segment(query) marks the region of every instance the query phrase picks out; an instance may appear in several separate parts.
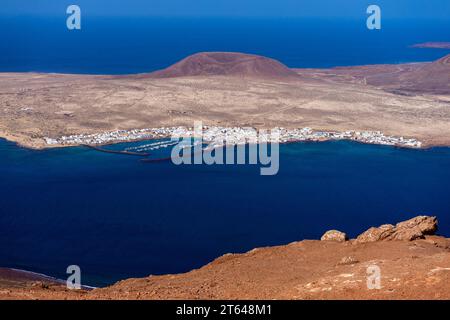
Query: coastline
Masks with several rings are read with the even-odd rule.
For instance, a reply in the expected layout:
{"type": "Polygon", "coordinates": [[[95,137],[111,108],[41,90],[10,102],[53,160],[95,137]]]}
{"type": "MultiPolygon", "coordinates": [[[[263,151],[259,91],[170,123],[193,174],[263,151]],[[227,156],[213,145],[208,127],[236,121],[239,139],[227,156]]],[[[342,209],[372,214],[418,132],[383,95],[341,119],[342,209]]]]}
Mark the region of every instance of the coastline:
{"type": "MultiPolygon", "coordinates": [[[[264,129],[278,126],[295,130],[298,126],[311,127],[318,131],[328,132],[349,130],[380,131],[387,135],[408,137],[422,142],[421,148],[450,146],[448,123],[448,105],[450,101],[444,88],[448,56],[439,60],[428,63],[358,66],[321,69],[282,69],[297,74],[296,79],[286,78],[245,77],[216,75],[198,76],[185,76],[164,78],[152,77],[151,73],[144,77],[125,75],[119,78],[83,75],[68,75],[8,73],[2,75],[1,81],[8,90],[3,93],[5,108],[0,111],[0,136],[23,147],[38,150],[56,147],[65,147],[65,143],[47,144],[44,137],[60,138],[65,135],[89,135],[116,130],[142,130],[132,128],[185,126],[197,119],[209,124],[222,127],[245,126],[264,129]],[[419,78],[424,68],[436,74],[440,90],[435,90],[435,82],[418,83],[408,89],[395,77],[404,76],[414,79],[419,78]],[[53,90],[51,86],[55,82],[60,83],[59,90],[53,90]],[[70,92],[71,101],[65,101],[64,96],[70,92]],[[10,86],[12,80],[22,85],[10,86]],[[243,106],[242,95],[247,97],[243,106]],[[45,101],[56,101],[51,105],[45,101]]],[[[119,139],[106,142],[119,143],[138,139],[119,139]]],[[[70,146],[89,144],[85,142],[75,143],[70,146]]],[[[167,134],[155,138],[168,138],[167,134]]]]}
{"type": "Polygon", "coordinates": [[[48,275],[42,273],[31,271],[24,269],[13,268],[7,267],[0,267],[0,275],[4,276],[4,274],[10,272],[11,274],[9,277],[12,279],[25,279],[23,278],[29,279],[33,281],[48,281],[62,284],[65,280],[58,279],[48,275]]]}
{"type": "Polygon", "coordinates": [[[422,43],[418,43],[413,45],[411,45],[411,48],[431,49],[450,49],[450,42],[426,42],[422,43]]]}
{"type": "MultiPolygon", "coordinates": [[[[7,269],[28,276],[33,279],[48,281],[57,283],[58,284],[66,285],[66,280],[54,277],[41,273],[31,271],[23,269],[11,268],[4,268],[2,269],[7,269]]],[[[82,289],[87,290],[91,290],[99,288],[97,287],[86,285],[81,285],[82,289]]]]}
{"type": "MultiPolygon", "coordinates": [[[[289,143],[308,142],[345,141],[358,142],[364,144],[381,145],[411,149],[419,149],[423,150],[438,147],[450,147],[450,144],[428,144],[413,138],[405,138],[397,136],[386,136],[380,131],[361,131],[360,134],[370,134],[375,133],[382,137],[382,139],[397,140],[401,139],[407,141],[411,141],[411,145],[401,143],[391,142],[387,143],[383,140],[379,141],[370,141],[366,138],[356,137],[352,134],[359,131],[348,130],[346,135],[342,132],[337,131],[315,130],[307,128],[296,129],[292,130],[281,128],[289,133],[296,131],[307,129],[318,136],[307,136],[300,138],[292,137],[288,139],[284,138],[276,142],[283,144],[289,143]],[[332,136],[333,134],[338,135],[338,137],[332,136]]],[[[94,149],[99,147],[124,143],[134,143],[142,141],[154,141],[160,139],[168,139],[172,137],[171,133],[152,135],[129,139],[120,139],[95,143],[89,143],[85,141],[61,143],[62,142],[52,138],[53,143],[46,143],[46,138],[30,138],[32,137],[23,138],[0,131],[0,137],[10,142],[17,144],[17,146],[36,151],[56,148],[75,147],[86,146],[94,149]]],[[[241,137],[231,137],[232,142],[231,145],[247,144],[253,142],[253,137],[244,137],[244,141],[241,137]]],[[[193,133],[191,128],[179,127],[171,128],[177,130],[182,128],[187,130],[181,135],[178,136],[181,138],[199,138],[191,133],[193,133]]],[[[226,141],[225,136],[214,136],[213,139],[205,139],[205,143],[217,143],[216,147],[222,146],[217,141],[226,141]]],[[[264,139],[256,143],[266,142],[271,143],[270,139],[264,139]]],[[[150,129],[134,129],[130,131],[143,130],[148,130],[150,129]]],[[[103,132],[96,135],[104,135],[109,132],[103,132]]],[[[220,127],[219,129],[227,130],[232,128],[226,128],[220,127]]],[[[78,135],[69,137],[85,136],[83,135],[78,135]]],[[[250,128],[256,131],[260,129],[250,128]]],[[[235,127],[234,128],[244,129],[239,127],[235,127]]],[[[131,130],[122,130],[126,132],[131,130]]],[[[164,127],[162,129],[170,129],[164,127]]],[[[152,130],[158,130],[154,128],[152,130]]]]}
{"type": "Polygon", "coordinates": [[[372,227],[359,235],[356,239],[347,239],[345,233],[334,230],[326,231],[320,240],[302,240],[280,245],[256,248],[239,254],[230,253],[219,256],[201,267],[184,273],[157,275],[151,275],[147,277],[125,279],[104,287],[96,288],[85,286],[80,290],[68,290],[64,282],[45,275],[16,269],[0,268],[0,299],[85,299],[89,300],[104,299],[158,300],[163,299],[231,299],[235,300],[248,299],[282,299],[286,300],[309,299],[385,299],[386,295],[392,299],[408,300],[413,299],[448,299],[450,295],[448,284],[450,275],[448,265],[450,261],[450,239],[435,234],[437,227],[436,217],[419,216],[409,220],[400,222],[394,225],[386,224],[379,227],[372,227]],[[366,287],[367,268],[374,265],[379,265],[383,273],[381,287],[376,290],[366,287]],[[414,270],[409,269],[411,264],[415,266],[414,270]]]}

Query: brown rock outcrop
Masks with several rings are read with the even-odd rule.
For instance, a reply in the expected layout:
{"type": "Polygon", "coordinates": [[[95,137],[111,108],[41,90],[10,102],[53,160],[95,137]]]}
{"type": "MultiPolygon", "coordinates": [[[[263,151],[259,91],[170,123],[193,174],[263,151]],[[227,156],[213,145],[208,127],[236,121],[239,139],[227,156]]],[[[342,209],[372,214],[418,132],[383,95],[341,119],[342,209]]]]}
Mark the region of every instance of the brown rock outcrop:
{"type": "Polygon", "coordinates": [[[348,238],[346,234],[340,231],[336,230],[329,230],[321,237],[321,241],[331,241],[340,242],[344,242],[349,239],[348,238]]]}
{"type": "Polygon", "coordinates": [[[395,226],[389,224],[385,224],[377,228],[376,227],[372,227],[364,232],[357,237],[357,242],[363,243],[366,242],[373,242],[385,240],[392,236],[392,235],[395,231],[395,226]]]}
{"type": "Polygon", "coordinates": [[[420,216],[398,223],[395,225],[386,224],[377,228],[373,227],[358,236],[356,240],[359,243],[363,243],[380,241],[391,240],[403,240],[410,241],[424,237],[424,235],[432,235],[437,229],[437,218],[428,216],[420,216]]]}

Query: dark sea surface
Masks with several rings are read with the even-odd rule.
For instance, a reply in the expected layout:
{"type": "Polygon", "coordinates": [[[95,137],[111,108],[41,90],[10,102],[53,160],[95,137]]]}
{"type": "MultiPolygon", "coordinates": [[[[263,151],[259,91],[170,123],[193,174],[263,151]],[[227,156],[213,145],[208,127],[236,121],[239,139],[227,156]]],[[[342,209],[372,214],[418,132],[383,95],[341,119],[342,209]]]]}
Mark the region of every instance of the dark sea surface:
{"type": "MultiPolygon", "coordinates": [[[[141,163],[137,157],[103,153],[81,147],[33,152],[0,139],[0,266],[19,268],[64,278],[67,266],[74,264],[81,266],[83,284],[102,286],[123,278],[187,271],[198,267],[227,252],[243,252],[256,247],[282,244],[307,238],[318,239],[327,229],[341,229],[353,237],[371,226],[400,221],[421,214],[438,215],[441,233],[450,237],[450,149],[410,150],[345,142],[300,143],[281,146],[280,174],[273,176],[259,176],[259,166],[175,166],[171,162],[141,163]]],[[[63,17],[0,17],[0,72],[32,71],[66,73],[119,74],[147,72],[166,67],[190,54],[202,51],[239,51],[272,57],[292,67],[323,67],[366,64],[432,61],[446,54],[449,50],[409,48],[412,44],[428,41],[450,41],[450,23],[434,21],[383,21],[382,31],[367,31],[364,20],[259,19],[226,19],[104,18],[84,16],[81,31],[67,31],[63,17]]]]}
{"type": "Polygon", "coordinates": [[[450,50],[409,48],[413,44],[429,41],[450,41],[450,20],[383,20],[381,31],[368,31],[364,15],[361,20],[262,18],[134,18],[95,17],[85,14],[82,19],[82,30],[70,31],[66,28],[66,15],[55,17],[16,17],[0,16],[0,71],[32,71],[66,73],[122,74],[147,72],[166,67],[191,54],[202,51],[235,51],[262,55],[277,59],[291,67],[324,67],[369,64],[414,62],[435,60],[447,54],[450,50]]]}
{"type": "MultiPolygon", "coordinates": [[[[175,165],[170,162],[141,163],[139,157],[104,153],[82,147],[35,151],[18,147],[14,144],[0,140],[0,265],[30,270],[64,278],[66,267],[73,264],[81,266],[84,284],[104,285],[119,279],[154,274],[182,272],[199,267],[226,253],[244,252],[255,247],[284,244],[301,239],[317,239],[330,228],[343,230],[353,237],[371,226],[397,222],[421,214],[438,215],[440,223],[440,233],[450,237],[450,148],[437,148],[426,150],[412,150],[345,142],[299,143],[281,146],[279,174],[275,176],[260,176],[258,165],[175,165]]],[[[124,144],[113,147],[123,149],[124,144]]]]}

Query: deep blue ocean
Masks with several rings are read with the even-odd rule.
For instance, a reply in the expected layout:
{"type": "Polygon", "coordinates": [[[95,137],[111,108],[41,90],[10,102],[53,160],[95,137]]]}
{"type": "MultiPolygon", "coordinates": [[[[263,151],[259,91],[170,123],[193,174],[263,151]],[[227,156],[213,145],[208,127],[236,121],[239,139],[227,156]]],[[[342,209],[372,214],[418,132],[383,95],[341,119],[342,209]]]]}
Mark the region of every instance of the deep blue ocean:
{"type": "Polygon", "coordinates": [[[65,14],[57,17],[14,17],[0,16],[0,71],[33,71],[67,73],[85,73],[108,74],[141,73],[164,68],[191,54],[202,51],[235,51],[262,55],[277,59],[290,67],[325,67],[368,64],[414,62],[435,60],[446,54],[450,50],[409,48],[413,44],[430,41],[450,41],[450,20],[383,20],[381,31],[369,31],[366,27],[365,15],[359,20],[256,18],[124,18],[83,16],[81,30],[69,31],[66,27],[65,14]]]}
{"type": "MultiPolygon", "coordinates": [[[[199,267],[228,252],[243,252],[256,247],[282,244],[307,238],[318,239],[327,229],[341,229],[353,237],[371,226],[397,222],[421,214],[438,215],[441,233],[450,237],[450,147],[425,150],[410,150],[345,142],[301,143],[281,146],[280,172],[275,176],[260,176],[258,166],[175,166],[171,162],[141,163],[137,157],[102,153],[82,147],[37,151],[22,148],[0,139],[0,266],[19,268],[64,278],[67,265],[75,264],[81,267],[83,284],[102,286],[120,279],[155,274],[183,272],[199,267]]],[[[367,31],[364,21],[351,21],[280,19],[163,19],[87,18],[82,21],[82,31],[67,31],[64,16],[57,18],[2,17],[0,21],[0,72],[38,71],[43,72],[111,74],[148,72],[165,67],[190,54],[200,51],[237,51],[265,55],[279,60],[291,67],[321,67],[381,63],[393,63],[436,60],[449,52],[444,50],[408,48],[412,44],[428,41],[450,41],[450,23],[430,21],[384,21],[382,31],[367,31]]]]}
{"type": "Polygon", "coordinates": [[[0,265],[36,271],[63,278],[67,265],[76,264],[81,267],[85,284],[102,285],[123,278],[153,274],[183,272],[203,265],[222,254],[248,251],[255,247],[284,244],[301,239],[317,239],[330,228],[343,230],[353,237],[371,226],[401,221],[421,214],[438,215],[441,233],[450,237],[450,148],[438,148],[427,150],[411,150],[346,142],[298,143],[281,146],[279,174],[275,176],[260,176],[258,165],[175,165],[170,162],[144,163],[134,156],[103,153],[82,147],[37,151],[31,151],[0,140],[0,265]]]}

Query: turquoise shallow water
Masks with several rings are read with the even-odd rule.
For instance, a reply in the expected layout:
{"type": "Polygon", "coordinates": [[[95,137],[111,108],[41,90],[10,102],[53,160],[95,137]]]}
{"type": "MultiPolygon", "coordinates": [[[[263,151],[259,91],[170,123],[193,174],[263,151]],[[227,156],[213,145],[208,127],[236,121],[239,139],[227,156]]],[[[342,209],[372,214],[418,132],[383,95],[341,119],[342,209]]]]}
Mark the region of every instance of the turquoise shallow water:
{"type": "MultiPolygon", "coordinates": [[[[209,166],[205,165],[175,166],[171,162],[143,163],[133,156],[102,153],[82,147],[35,151],[19,147],[0,139],[0,265],[25,269],[64,278],[67,265],[76,264],[81,266],[84,284],[105,285],[119,279],[152,274],[183,272],[202,265],[225,253],[246,251],[255,247],[282,244],[307,238],[318,239],[327,229],[336,228],[354,236],[373,225],[396,222],[421,214],[438,215],[440,223],[440,233],[450,237],[450,148],[435,148],[427,150],[411,150],[346,142],[302,143],[281,145],[280,170],[277,176],[259,176],[259,166],[209,166]]],[[[110,148],[122,149],[128,145],[118,145],[110,148]]]]}

